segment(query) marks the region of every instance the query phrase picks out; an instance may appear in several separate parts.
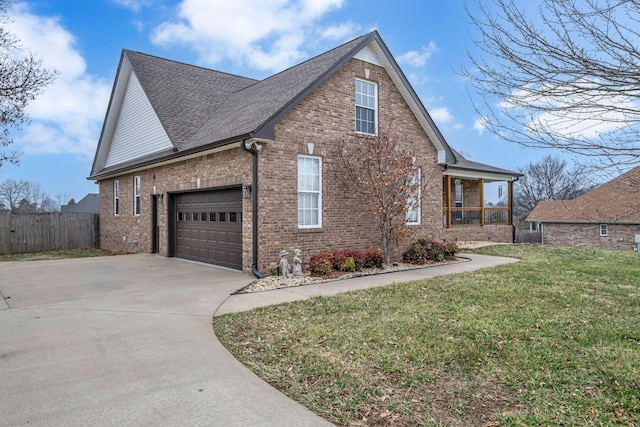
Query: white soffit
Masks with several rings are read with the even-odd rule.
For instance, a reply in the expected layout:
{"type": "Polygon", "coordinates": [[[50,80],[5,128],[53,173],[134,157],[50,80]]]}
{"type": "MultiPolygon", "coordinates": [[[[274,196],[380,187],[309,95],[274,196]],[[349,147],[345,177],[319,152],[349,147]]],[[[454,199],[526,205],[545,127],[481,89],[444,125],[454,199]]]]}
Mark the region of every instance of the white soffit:
{"type": "Polygon", "coordinates": [[[111,166],[162,151],[174,148],[170,140],[135,74],[131,71],[131,66],[125,58],[121,74],[129,74],[119,76],[112,107],[115,111],[110,111],[110,116],[107,121],[107,128],[104,137],[109,148],[103,168],[111,166]]]}

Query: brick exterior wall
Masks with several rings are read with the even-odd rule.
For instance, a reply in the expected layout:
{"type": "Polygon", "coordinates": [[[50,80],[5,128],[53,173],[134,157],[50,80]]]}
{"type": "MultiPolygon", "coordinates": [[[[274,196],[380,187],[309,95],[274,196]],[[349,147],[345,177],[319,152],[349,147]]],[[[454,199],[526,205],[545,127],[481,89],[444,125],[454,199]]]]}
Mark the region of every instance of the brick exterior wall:
{"type": "Polygon", "coordinates": [[[304,100],[283,116],[276,127],[276,142],[265,146],[260,153],[260,233],[260,262],[266,273],[277,264],[279,251],[285,249],[292,253],[294,248],[302,249],[305,264],[313,254],[326,249],[353,248],[365,249],[380,246],[380,234],[376,227],[376,221],[365,206],[361,206],[352,194],[346,194],[339,186],[340,161],[338,157],[337,142],[346,139],[347,146],[358,145],[361,149],[366,140],[355,133],[355,78],[378,83],[378,122],[380,131],[393,137],[415,154],[417,164],[421,167],[423,180],[428,180],[428,191],[422,194],[421,225],[411,227],[413,237],[441,239],[442,235],[441,215],[442,207],[442,168],[437,163],[437,152],[383,68],[353,59],[304,100]],[[322,158],[322,229],[299,229],[297,221],[297,163],[299,155],[312,155],[322,158]],[[365,68],[370,70],[369,79],[365,78],[365,68]],[[309,152],[309,143],[314,144],[313,152],[309,152]]]}
{"type": "MultiPolygon", "coordinates": [[[[152,198],[154,194],[162,195],[159,222],[159,254],[168,256],[168,217],[170,197],[167,193],[230,186],[251,184],[251,155],[243,150],[236,143],[236,148],[142,171],[119,176],[115,178],[100,181],[100,242],[103,249],[128,253],[150,253],[152,249],[152,198]],[[136,217],[133,213],[133,182],[135,176],[141,176],[141,215],[136,217]],[[113,182],[119,179],[120,195],[120,214],[115,217],[113,203],[113,182]]],[[[243,236],[249,239],[249,244],[243,245],[243,259],[250,264],[251,254],[251,227],[250,200],[243,200],[243,236]]]]}
{"type": "Polygon", "coordinates": [[[543,243],[548,244],[579,246],[589,246],[607,249],[632,250],[636,247],[635,242],[635,235],[640,233],[640,224],[633,224],[629,225],[621,224],[608,224],[608,236],[600,236],[600,224],[543,223],[543,243]]]}
{"type": "MultiPolygon", "coordinates": [[[[297,247],[303,251],[303,262],[307,264],[312,254],[326,249],[379,247],[380,239],[376,220],[354,197],[340,189],[338,175],[340,171],[336,142],[348,138],[348,144],[361,146],[366,140],[355,133],[355,79],[360,78],[378,84],[378,124],[381,131],[395,138],[414,154],[427,190],[422,193],[421,224],[411,226],[411,238],[400,243],[400,250],[415,238],[511,241],[511,227],[467,227],[456,230],[443,230],[442,218],[443,200],[442,167],[437,164],[437,151],[383,68],[353,58],[344,66],[279,120],[275,129],[275,141],[264,143],[259,155],[259,260],[258,267],[265,275],[278,264],[280,251],[284,249],[292,253],[297,247]],[[297,161],[300,154],[316,156],[322,158],[322,227],[317,229],[299,229],[297,219],[297,161]],[[313,152],[309,151],[309,144],[313,144],[313,152]],[[370,71],[367,79],[365,68],[370,71]]],[[[171,196],[167,193],[251,184],[251,155],[240,148],[236,148],[116,177],[120,182],[120,216],[113,213],[113,179],[101,180],[100,185],[101,227],[100,238],[102,248],[125,252],[152,252],[152,195],[162,195],[159,254],[169,255],[168,206],[171,196]],[[141,175],[142,194],[141,216],[133,216],[133,181],[135,175],[141,175]]],[[[251,200],[243,200],[243,271],[250,272],[252,260],[252,223],[251,200]]],[[[469,194],[465,194],[465,204],[478,197],[477,186],[468,185],[469,194]]]]}
{"type": "Polygon", "coordinates": [[[447,241],[452,241],[460,243],[470,241],[491,241],[505,243],[513,243],[513,226],[509,225],[495,224],[490,224],[483,227],[475,226],[467,226],[461,225],[443,229],[443,238],[447,241]]]}

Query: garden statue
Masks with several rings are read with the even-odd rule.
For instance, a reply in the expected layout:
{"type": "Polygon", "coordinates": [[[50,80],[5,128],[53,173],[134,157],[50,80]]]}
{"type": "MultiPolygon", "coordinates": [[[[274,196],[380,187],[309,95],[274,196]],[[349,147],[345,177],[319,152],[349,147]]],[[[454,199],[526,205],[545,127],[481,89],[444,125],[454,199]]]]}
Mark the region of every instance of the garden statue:
{"type": "Polygon", "coordinates": [[[295,249],[294,252],[295,254],[293,260],[294,265],[293,266],[293,277],[301,277],[303,276],[302,271],[302,262],[301,258],[302,252],[300,249],[295,249]]]}
{"type": "Polygon", "coordinates": [[[289,264],[287,258],[286,258],[289,253],[285,250],[280,251],[280,256],[281,258],[279,264],[280,270],[283,278],[285,279],[289,278],[289,264]]]}

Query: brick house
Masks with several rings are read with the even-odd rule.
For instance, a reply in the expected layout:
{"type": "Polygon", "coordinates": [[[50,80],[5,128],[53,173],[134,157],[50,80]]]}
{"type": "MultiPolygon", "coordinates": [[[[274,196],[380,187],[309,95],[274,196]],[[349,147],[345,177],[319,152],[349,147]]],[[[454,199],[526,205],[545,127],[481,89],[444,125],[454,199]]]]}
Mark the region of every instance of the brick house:
{"type": "Polygon", "coordinates": [[[302,249],[305,263],[311,254],[322,250],[351,247],[364,249],[380,246],[374,218],[349,195],[337,190],[336,141],[346,139],[362,150],[363,137],[377,134],[380,128],[402,137],[402,144],[413,147],[422,178],[430,189],[422,194],[420,207],[409,224],[415,238],[512,241],[511,189],[519,174],[467,160],[448,145],[377,32],[374,31],[261,81],[241,77],[127,50],[123,51],[90,177],[100,183],[101,245],[104,249],[182,257],[248,271],[267,271],[277,264],[280,250],[302,249]],[[484,186],[494,182],[505,183],[508,202],[497,208],[484,207],[484,186]]]}
{"type": "Polygon", "coordinates": [[[541,201],[526,218],[531,228],[542,232],[543,243],[550,244],[599,247],[606,249],[637,250],[640,237],[640,166],[627,172],[573,200],[553,201],[541,201]]]}

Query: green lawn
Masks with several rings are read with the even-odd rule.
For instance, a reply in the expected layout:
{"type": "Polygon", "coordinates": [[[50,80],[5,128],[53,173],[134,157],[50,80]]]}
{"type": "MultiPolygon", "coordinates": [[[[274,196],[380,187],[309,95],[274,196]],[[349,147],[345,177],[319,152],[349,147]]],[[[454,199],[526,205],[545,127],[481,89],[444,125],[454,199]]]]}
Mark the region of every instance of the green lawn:
{"type": "Polygon", "coordinates": [[[547,246],[505,246],[485,249],[478,252],[520,258],[522,262],[476,272],[321,298],[214,318],[215,333],[233,354],[265,380],[321,416],[338,425],[425,425],[429,426],[538,425],[569,426],[640,425],[640,255],[636,253],[547,246]]]}

